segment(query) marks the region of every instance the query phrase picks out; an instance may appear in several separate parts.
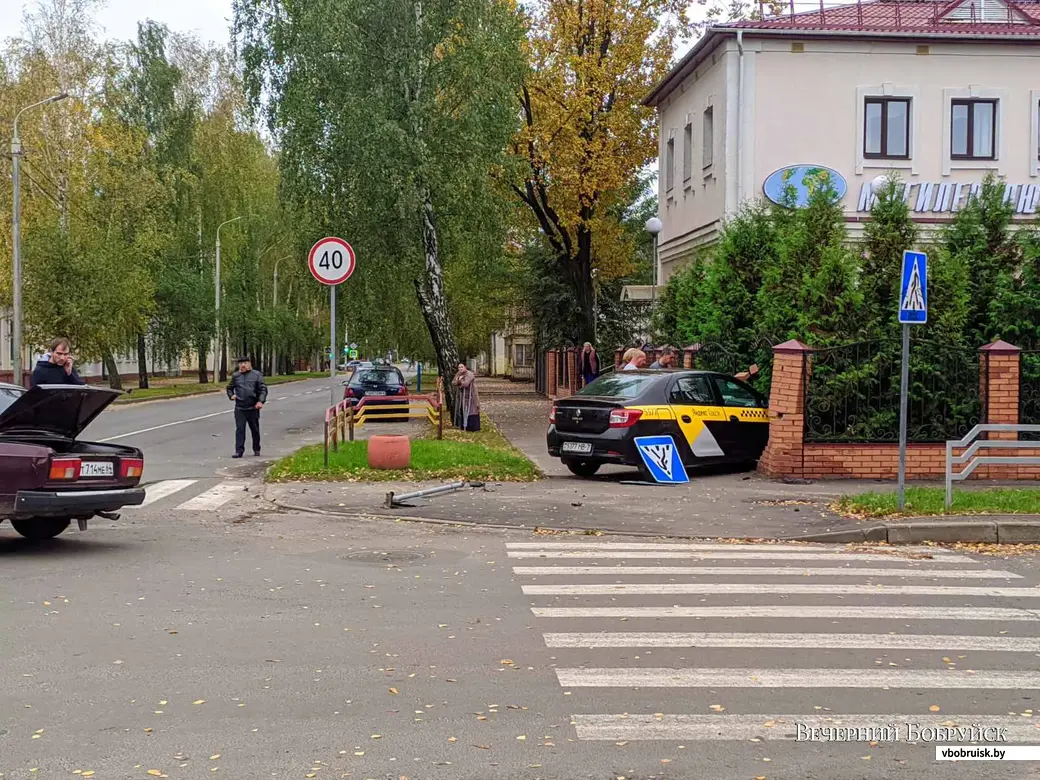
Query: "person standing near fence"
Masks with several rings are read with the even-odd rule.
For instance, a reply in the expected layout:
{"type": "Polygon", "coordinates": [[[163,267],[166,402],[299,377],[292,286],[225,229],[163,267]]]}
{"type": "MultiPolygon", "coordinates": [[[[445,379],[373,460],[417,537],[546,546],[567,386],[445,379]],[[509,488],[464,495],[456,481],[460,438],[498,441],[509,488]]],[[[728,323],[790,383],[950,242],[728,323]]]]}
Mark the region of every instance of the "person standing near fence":
{"type": "Polygon", "coordinates": [[[585,342],[581,354],[581,372],[583,380],[583,385],[587,385],[594,381],[599,375],[599,361],[597,352],[590,342],[585,342]]]}
{"type": "Polygon", "coordinates": [[[452,384],[457,388],[454,418],[456,428],[470,432],[476,432],[480,430],[480,409],[475,374],[467,368],[466,364],[460,362],[452,384]]]}

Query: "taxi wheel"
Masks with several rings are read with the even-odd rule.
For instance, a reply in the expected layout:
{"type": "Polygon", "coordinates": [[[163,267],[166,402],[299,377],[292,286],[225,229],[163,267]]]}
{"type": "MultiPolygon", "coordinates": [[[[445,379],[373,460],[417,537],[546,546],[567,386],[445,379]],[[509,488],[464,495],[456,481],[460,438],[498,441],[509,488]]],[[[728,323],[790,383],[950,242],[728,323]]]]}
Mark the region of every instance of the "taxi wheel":
{"type": "Polygon", "coordinates": [[[70,524],[70,518],[57,518],[39,517],[34,518],[11,521],[13,528],[22,536],[33,541],[42,541],[56,537],[66,530],[70,524]]]}
{"type": "Polygon", "coordinates": [[[566,460],[562,463],[574,474],[580,477],[592,477],[597,473],[602,464],[596,461],[582,460],[575,461],[573,460],[566,460]]]}

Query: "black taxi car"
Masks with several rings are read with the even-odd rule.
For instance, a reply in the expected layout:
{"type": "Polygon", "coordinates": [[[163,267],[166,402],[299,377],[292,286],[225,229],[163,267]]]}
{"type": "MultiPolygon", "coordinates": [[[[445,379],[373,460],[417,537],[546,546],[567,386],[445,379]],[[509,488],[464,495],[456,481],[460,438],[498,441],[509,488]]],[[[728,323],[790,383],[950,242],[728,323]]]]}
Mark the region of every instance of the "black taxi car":
{"type": "Polygon", "coordinates": [[[671,435],[684,466],[706,466],[723,463],[754,464],[760,458],[769,437],[768,404],[761,394],[743,382],[724,374],[693,370],[638,370],[614,372],[601,377],[570,397],[556,401],[551,411],[547,439],[549,455],[559,458],[572,473],[585,477],[594,475],[603,464],[618,464],[645,469],[634,439],[645,436],[671,435]]]}

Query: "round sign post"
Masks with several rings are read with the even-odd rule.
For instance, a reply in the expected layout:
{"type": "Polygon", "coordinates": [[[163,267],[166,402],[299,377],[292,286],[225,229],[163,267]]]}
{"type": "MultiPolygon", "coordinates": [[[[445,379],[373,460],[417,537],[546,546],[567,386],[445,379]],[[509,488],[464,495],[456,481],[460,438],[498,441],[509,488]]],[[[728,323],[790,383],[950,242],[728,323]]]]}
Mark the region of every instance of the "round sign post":
{"type": "Polygon", "coordinates": [[[335,381],[338,355],[336,329],[336,287],[348,279],[356,269],[356,257],[354,251],[348,242],[338,237],[325,237],[314,244],[308,255],[309,270],[316,280],[330,288],[330,353],[331,405],[336,406],[337,398],[335,381]]]}

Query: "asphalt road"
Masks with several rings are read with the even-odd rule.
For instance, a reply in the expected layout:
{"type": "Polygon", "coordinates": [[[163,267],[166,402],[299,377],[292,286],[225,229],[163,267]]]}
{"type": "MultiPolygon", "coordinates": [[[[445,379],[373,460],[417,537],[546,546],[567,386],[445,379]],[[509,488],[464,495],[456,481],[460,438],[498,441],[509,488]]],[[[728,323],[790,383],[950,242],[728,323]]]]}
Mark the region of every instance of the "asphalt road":
{"type": "MultiPolygon", "coordinates": [[[[1009,729],[1008,744],[1040,743],[1034,709],[1040,699],[1040,583],[1035,555],[1006,559],[944,551],[927,554],[786,545],[687,546],[613,537],[551,536],[274,512],[258,495],[255,475],[225,475],[230,418],[216,396],[106,412],[91,434],[100,438],[154,428],[125,438],[150,452],[164,441],[170,451],[153,471],[169,490],[117,523],[102,522],[34,547],[0,525],[0,777],[6,778],[340,778],[491,780],[911,779],[941,775],[974,779],[1040,777],[1040,762],[935,764],[935,741],[795,742],[798,726],[901,726],[992,724],[1009,729]]],[[[272,456],[307,438],[328,385],[317,381],[275,388],[264,420],[272,456]]]]}
{"type": "MultiPolygon", "coordinates": [[[[244,461],[230,460],[234,450],[234,423],[233,406],[222,392],[179,399],[112,406],[93,422],[83,436],[96,441],[110,441],[140,447],[145,453],[145,482],[189,478],[202,479],[223,476],[252,476],[262,471],[249,454],[244,461]]],[[[319,379],[270,386],[268,403],[261,415],[263,461],[267,461],[291,452],[302,444],[321,440],[325,410],[331,399],[330,379],[319,379]]],[[[337,401],[341,396],[342,389],[337,381],[337,401]]],[[[247,440],[247,453],[252,444],[247,440]]]]}

